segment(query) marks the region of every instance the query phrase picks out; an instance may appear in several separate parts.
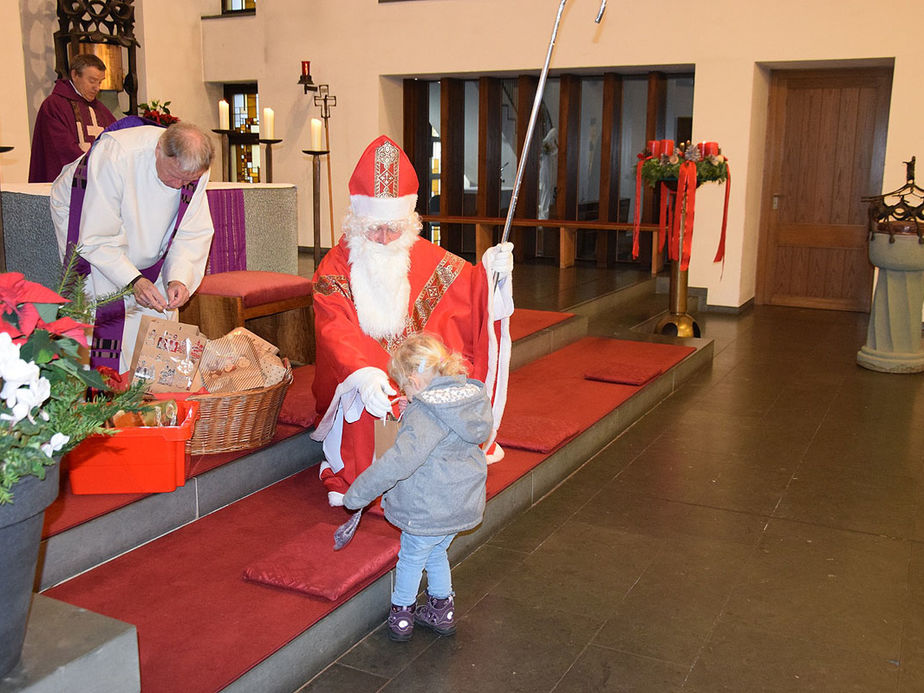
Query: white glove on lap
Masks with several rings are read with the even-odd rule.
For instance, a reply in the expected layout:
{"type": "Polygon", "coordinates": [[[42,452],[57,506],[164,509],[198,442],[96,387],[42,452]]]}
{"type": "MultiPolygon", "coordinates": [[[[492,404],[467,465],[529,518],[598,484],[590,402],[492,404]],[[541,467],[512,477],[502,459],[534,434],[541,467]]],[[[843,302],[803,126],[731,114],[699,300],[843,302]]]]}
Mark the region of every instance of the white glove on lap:
{"type": "Polygon", "coordinates": [[[363,404],[367,411],[376,418],[383,418],[391,409],[389,397],[397,394],[389,383],[389,379],[385,372],[378,368],[372,367],[364,367],[351,374],[348,378],[353,386],[357,388],[363,404]]]}

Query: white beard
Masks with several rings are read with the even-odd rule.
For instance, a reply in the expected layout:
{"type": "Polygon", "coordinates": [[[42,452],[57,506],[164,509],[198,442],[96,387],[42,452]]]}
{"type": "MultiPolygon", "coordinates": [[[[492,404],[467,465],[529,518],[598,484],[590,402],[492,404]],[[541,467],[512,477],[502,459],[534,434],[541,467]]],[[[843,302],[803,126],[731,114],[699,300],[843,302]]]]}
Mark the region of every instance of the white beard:
{"type": "Polygon", "coordinates": [[[408,274],[410,267],[410,248],[417,239],[416,232],[405,235],[386,245],[372,241],[361,235],[350,236],[347,241],[350,252],[351,277],[350,282],[354,302],[362,332],[376,339],[398,336],[404,332],[408,308],[410,285],[408,274]]]}

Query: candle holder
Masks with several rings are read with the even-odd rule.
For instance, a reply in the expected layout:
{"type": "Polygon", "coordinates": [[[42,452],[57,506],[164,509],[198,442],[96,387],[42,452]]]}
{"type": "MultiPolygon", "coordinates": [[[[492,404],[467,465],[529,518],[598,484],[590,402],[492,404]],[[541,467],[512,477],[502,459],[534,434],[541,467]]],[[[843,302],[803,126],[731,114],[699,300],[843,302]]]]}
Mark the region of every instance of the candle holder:
{"type": "MultiPolygon", "coordinates": [[[[688,312],[688,269],[682,268],[682,262],[680,257],[671,261],[671,268],[669,290],[669,313],[658,322],[656,332],[660,334],[684,338],[691,337],[701,338],[701,331],[699,325],[688,312]]],[[[687,227],[687,212],[686,199],[681,200],[681,206],[679,226],[679,248],[684,248],[684,236],[690,231],[687,227]]]]}
{"type": "MultiPolygon", "coordinates": [[[[320,108],[324,124],[325,140],[325,146],[330,151],[330,139],[329,120],[331,116],[331,108],[337,106],[337,97],[330,94],[329,84],[320,84],[318,87],[318,94],[314,98],[314,104],[320,108]]],[[[333,196],[331,162],[331,158],[328,154],[327,161],[328,195],[329,205],[330,236],[331,248],[334,244],[334,231],[333,196]]]]}
{"type": "Polygon", "coordinates": [[[321,247],[320,214],[320,161],[321,157],[329,153],[329,150],[302,150],[303,153],[311,155],[312,161],[313,201],[313,257],[315,271],[321,260],[320,251],[321,247]]]}
{"type": "Polygon", "coordinates": [[[229,129],[212,129],[212,132],[221,135],[221,147],[222,169],[223,172],[227,181],[231,180],[229,161],[230,159],[230,136],[233,131],[229,129]]]}
{"type": "Polygon", "coordinates": [[[257,141],[261,144],[265,145],[266,154],[265,161],[266,183],[273,183],[272,164],[272,145],[282,142],[282,139],[265,139],[261,138],[257,141]]]}
{"type": "MultiPolygon", "coordinates": [[[[2,199],[2,191],[0,191],[0,272],[6,272],[5,243],[3,228],[2,199]]],[[[0,145],[0,153],[4,153],[10,151],[15,148],[12,146],[4,146],[0,145]]]]}

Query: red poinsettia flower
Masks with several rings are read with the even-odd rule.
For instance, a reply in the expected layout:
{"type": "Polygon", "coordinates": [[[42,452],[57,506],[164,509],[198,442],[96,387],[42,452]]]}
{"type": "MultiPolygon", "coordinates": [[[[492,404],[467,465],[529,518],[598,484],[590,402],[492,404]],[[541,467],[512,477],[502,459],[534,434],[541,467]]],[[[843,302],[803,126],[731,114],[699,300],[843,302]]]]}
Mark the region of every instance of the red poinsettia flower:
{"type": "Polygon", "coordinates": [[[18,328],[22,336],[19,341],[21,341],[31,335],[41,321],[40,315],[36,307],[30,303],[26,303],[18,307],[16,323],[18,323],[18,328]]]}
{"type": "Polygon", "coordinates": [[[20,304],[47,303],[61,304],[69,301],[41,284],[25,280],[23,273],[13,272],[0,274],[0,303],[5,313],[20,313],[20,304]]]}
{"type": "Polygon", "coordinates": [[[74,321],[71,317],[62,317],[50,323],[45,323],[40,321],[38,327],[46,330],[52,334],[58,336],[74,339],[84,347],[88,347],[87,336],[87,330],[93,326],[74,321]]]}
{"type": "Polygon", "coordinates": [[[5,333],[9,334],[14,343],[18,343],[17,339],[24,336],[19,328],[19,327],[0,318],[0,333],[5,333]]]}

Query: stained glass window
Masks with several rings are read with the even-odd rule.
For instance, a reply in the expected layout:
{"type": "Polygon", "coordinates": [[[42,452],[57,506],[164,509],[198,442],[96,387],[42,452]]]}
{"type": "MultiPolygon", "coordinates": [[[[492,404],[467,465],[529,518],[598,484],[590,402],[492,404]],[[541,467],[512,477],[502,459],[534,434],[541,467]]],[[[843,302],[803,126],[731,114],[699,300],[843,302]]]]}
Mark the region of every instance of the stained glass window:
{"type": "Polygon", "coordinates": [[[256,0],[222,0],[222,13],[224,14],[238,12],[250,12],[255,11],[256,0]]]}
{"type": "Polygon", "coordinates": [[[232,131],[230,137],[231,175],[233,181],[252,183],[261,182],[261,153],[259,143],[259,120],[260,116],[259,97],[256,83],[224,85],[224,95],[230,106],[230,127],[232,131]]]}

